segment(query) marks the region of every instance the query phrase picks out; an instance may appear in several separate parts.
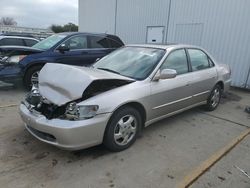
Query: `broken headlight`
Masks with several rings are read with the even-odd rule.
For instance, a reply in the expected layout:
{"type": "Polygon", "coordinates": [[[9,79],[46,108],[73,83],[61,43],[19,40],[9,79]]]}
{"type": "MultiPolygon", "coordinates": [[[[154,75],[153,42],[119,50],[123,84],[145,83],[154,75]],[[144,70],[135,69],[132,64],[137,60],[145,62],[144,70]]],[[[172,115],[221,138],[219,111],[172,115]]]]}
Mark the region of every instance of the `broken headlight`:
{"type": "Polygon", "coordinates": [[[66,108],[65,114],[65,118],[69,120],[80,120],[87,119],[91,118],[95,116],[99,107],[98,105],[78,105],[74,102],[71,103],[70,102],[66,108]]]}

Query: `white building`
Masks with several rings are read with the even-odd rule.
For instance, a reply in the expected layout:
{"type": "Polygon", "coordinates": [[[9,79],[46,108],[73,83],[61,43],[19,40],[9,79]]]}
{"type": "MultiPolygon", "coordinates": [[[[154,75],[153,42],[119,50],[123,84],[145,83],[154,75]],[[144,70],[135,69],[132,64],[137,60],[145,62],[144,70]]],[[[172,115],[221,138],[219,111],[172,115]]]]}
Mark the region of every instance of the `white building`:
{"type": "Polygon", "coordinates": [[[55,34],[49,29],[34,28],[26,27],[10,26],[0,25],[0,33],[5,33],[22,34],[29,34],[34,36],[35,37],[41,38],[45,38],[53,34],[55,34]]]}
{"type": "Polygon", "coordinates": [[[250,1],[246,0],[79,0],[79,30],[91,32],[105,32],[118,35],[125,43],[181,43],[198,45],[206,49],[216,58],[218,62],[229,64],[232,69],[232,85],[244,88],[250,88],[250,20],[250,1]]]}

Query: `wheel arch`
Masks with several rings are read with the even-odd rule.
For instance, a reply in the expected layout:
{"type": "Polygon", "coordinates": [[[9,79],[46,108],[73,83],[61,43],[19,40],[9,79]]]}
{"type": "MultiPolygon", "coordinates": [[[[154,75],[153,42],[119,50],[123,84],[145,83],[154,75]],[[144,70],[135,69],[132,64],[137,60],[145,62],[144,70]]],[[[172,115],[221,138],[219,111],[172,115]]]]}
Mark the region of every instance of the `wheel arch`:
{"type": "Polygon", "coordinates": [[[31,68],[38,66],[43,66],[47,63],[45,62],[34,62],[36,63],[32,63],[25,68],[23,72],[23,81],[24,81],[28,70],[31,68]]]}
{"type": "Polygon", "coordinates": [[[126,107],[124,106],[129,106],[137,110],[138,110],[138,111],[140,114],[142,118],[143,127],[142,125],[143,128],[144,126],[145,121],[146,123],[146,118],[147,116],[145,108],[140,102],[135,101],[131,101],[120,105],[116,108],[114,110],[112,114],[109,119],[109,122],[112,117],[113,117],[114,113],[120,109],[126,107]]]}
{"type": "Polygon", "coordinates": [[[31,63],[26,67],[24,71],[24,76],[27,72],[27,70],[33,67],[38,66],[43,66],[47,63],[42,61],[40,62],[35,62],[31,63]]]}
{"type": "Polygon", "coordinates": [[[30,87],[29,84],[27,83],[29,83],[28,79],[29,75],[28,77],[29,70],[32,70],[30,69],[37,67],[41,67],[41,68],[47,63],[45,62],[38,62],[40,63],[36,62],[38,63],[33,63],[26,67],[26,68],[23,73],[22,79],[23,83],[27,90],[28,89],[29,91],[30,87]]]}
{"type": "Polygon", "coordinates": [[[221,81],[219,81],[215,84],[218,85],[221,87],[222,91],[224,90],[224,85],[223,81],[219,80],[221,81]]]}

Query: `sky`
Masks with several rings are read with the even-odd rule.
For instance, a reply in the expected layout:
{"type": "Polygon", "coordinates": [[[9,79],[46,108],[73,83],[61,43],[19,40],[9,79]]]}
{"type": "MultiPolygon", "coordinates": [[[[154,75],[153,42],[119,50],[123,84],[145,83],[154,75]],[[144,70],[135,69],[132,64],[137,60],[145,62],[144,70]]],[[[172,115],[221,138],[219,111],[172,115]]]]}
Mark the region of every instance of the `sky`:
{"type": "Polygon", "coordinates": [[[47,28],[53,24],[62,25],[66,24],[70,22],[78,25],[78,0],[1,0],[0,13],[0,17],[12,17],[16,21],[18,26],[30,27],[43,28],[47,28]]]}

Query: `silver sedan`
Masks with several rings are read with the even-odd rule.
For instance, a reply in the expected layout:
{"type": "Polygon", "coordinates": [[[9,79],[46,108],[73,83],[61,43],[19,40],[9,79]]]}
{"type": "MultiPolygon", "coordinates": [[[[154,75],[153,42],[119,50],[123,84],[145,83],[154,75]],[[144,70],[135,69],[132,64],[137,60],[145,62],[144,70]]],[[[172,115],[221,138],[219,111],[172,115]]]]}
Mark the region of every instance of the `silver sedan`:
{"type": "Polygon", "coordinates": [[[231,81],[230,76],[231,72],[228,66],[221,64],[217,64],[213,57],[204,50],[198,47],[185,45],[129,45],[115,51],[96,62],[92,67],[81,67],[65,65],[53,63],[47,63],[43,68],[39,74],[39,85],[30,92],[20,106],[20,114],[28,131],[35,137],[44,142],[69,150],[76,150],[89,147],[103,143],[109,149],[113,151],[121,151],[131,146],[141,132],[142,128],[162,119],[199,105],[203,105],[206,110],[215,110],[219,104],[222,93],[228,89],[231,81]]]}

